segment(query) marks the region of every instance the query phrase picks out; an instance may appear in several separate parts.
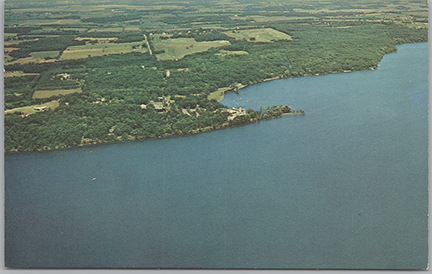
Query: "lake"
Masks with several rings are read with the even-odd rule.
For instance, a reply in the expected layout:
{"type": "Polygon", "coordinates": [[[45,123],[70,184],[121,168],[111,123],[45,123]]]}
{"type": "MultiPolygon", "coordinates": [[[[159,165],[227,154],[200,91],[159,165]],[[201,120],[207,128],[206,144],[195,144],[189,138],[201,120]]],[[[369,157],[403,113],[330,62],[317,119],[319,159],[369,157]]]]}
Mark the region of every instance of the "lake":
{"type": "Polygon", "coordinates": [[[226,93],[222,104],[255,109],[280,104],[306,110],[306,115],[289,116],[238,127],[180,137],[83,147],[44,152],[6,153],[5,158],[5,257],[7,267],[92,268],[260,268],[307,269],[328,268],[383,269],[418,269],[427,267],[428,237],[428,43],[398,45],[398,52],[384,56],[376,70],[275,80],[247,87],[239,93],[226,93]]]}

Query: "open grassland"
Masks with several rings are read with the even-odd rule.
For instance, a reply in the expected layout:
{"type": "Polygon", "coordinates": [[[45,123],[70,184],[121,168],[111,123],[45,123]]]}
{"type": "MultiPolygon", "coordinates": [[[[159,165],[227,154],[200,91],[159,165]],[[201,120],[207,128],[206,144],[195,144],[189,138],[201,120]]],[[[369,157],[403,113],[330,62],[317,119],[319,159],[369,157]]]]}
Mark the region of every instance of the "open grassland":
{"type": "Polygon", "coordinates": [[[122,32],[123,30],[123,28],[121,27],[110,27],[106,28],[101,28],[93,29],[89,30],[89,33],[94,32],[122,32]]]}
{"type": "MultiPolygon", "coordinates": [[[[28,57],[15,60],[7,54],[6,55],[5,53],[4,58],[5,65],[16,64],[20,64],[22,65],[32,63],[43,63],[54,62],[57,60],[55,59],[50,59],[46,60],[45,57],[41,58],[37,58],[33,56],[28,57]]],[[[43,55],[41,54],[40,54],[41,56],[43,55]]],[[[56,56],[58,53],[57,51],[57,53],[56,56]]]]}
{"type": "Polygon", "coordinates": [[[37,73],[25,73],[22,71],[16,71],[10,72],[6,71],[4,74],[4,76],[5,78],[16,77],[28,76],[35,75],[40,75],[37,73]]]}
{"type": "Polygon", "coordinates": [[[226,87],[222,88],[220,88],[216,91],[209,94],[207,98],[208,100],[212,100],[221,101],[224,97],[224,93],[229,90],[232,90],[232,88],[226,87]]]}
{"type": "Polygon", "coordinates": [[[252,29],[240,30],[228,31],[224,32],[225,34],[238,40],[242,40],[245,39],[249,41],[256,42],[271,42],[281,40],[292,40],[291,36],[271,28],[262,28],[258,29],[252,29]]]}
{"type": "Polygon", "coordinates": [[[217,52],[215,55],[220,56],[229,56],[238,55],[236,56],[243,55],[248,55],[249,53],[245,51],[232,51],[224,50],[220,50],[218,54],[217,52]]]}
{"type": "Polygon", "coordinates": [[[127,31],[140,31],[140,28],[135,26],[127,26],[122,30],[127,31]]]}
{"type": "Polygon", "coordinates": [[[41,111],[37,110],[36,110],[33,108],[38,107],[42,107],[47,106],[45,107],[49,108],[53,110],[56,109],[59,105],[59,104],[58,100],[54,100],[56,101],[53,101],[45,103],[38,105],[34,105],[17,108],[11,109],[4,111],[4,114],[17,113],[21,113],[33,114],[41,111]]]}
{"type": "Polygon", "coordinates": [[[140,42],[126,43],[120,43],[116,44],[112,43],[104,44],[93,45],[73,46],[69,47],[64,51],[59,60],[68,60],[99,56],[118,54],[134,52],[139,52],[144,53],[148,52],[147,48],[144,41],[140,42]]]}
{"type": "Polygon", "coordinates": [[[251,21],[259,23],[267,22],[282,21],[291,21],[309,19],[316,19],[316,17],[310,16],[299,17],[297,16],[267,16],[254,15],[250,16],[241,16],[229,17],[234,20],[238,20],[251,21]]]}
{"type": "Polygon", "coordinates": [[[36,99],[42,99],[49,98],[53,96],[64,95],[76,93],[80,93],[82,92],[81,88],[77,88],[75,89],[66,89],[48,90],[38,90],[34,93],[33,98],[36,99]]]}
{"type": "MultiPolygon", "coordinates": [[[[85,38],[79,37],[74,40],[80,41],[98,41],[98,44],[104,44],[116,41],[119,39],[117,37],[105,38],[85,38]]],[[[89,44],[91,43],[87,42],[87,44],[89,44]]]]}
{"type": "Polygon", "coordinates": [[[40,52],[32,52],[31,55],[33,58],[40,59],[49,58],[53,58],[57,57],[60,53],[59,51],[44,51],[40,52]]]}
{"type": "Polygon", "coordinates": [[[225,46],[231,44],[227,41],[196,42],[194,38],[161,39],[155,36],[153,38],[153,43],[156,51],[160,51],[164,50],[166,52],[156,55],[158,60],[173,60],[180,59],[187,55],[206,51],[211,48],[220,47],[225,46]]]}

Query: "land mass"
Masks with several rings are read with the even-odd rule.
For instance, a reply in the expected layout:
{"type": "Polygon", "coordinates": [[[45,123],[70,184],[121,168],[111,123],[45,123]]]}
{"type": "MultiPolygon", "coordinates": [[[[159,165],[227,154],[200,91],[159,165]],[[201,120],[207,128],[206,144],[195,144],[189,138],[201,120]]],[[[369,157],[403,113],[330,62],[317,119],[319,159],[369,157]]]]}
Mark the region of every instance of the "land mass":
{"type": "Polygon", "coordinates": [[[5,3],[4,47],[5,51],[5,151],[29,151],[46,150],[88,144],[152,138],[194,133],[263,120],[286,114],[305,114],[287,107],[279,106],[258,110],[230,109],[219,103],[227,90],[238,92],[245,86],[275,79],[374,69],[385,54],[396,51],[395,45],[405,43],[428,42],[428,12],[427,1],[380,1],[364,0],[354,3],[342,0],[319,3],[315,1],[274,1],[266,3],[251,0],[239,2],[229,1],[222,3],[193,0],[186,2],[179,0],[163,5],[156,1],[148,1],[144,4],[126,1],[122,2],[76,1],[72,4],[54,0],[42,3],[19,0],[5,3]]]}

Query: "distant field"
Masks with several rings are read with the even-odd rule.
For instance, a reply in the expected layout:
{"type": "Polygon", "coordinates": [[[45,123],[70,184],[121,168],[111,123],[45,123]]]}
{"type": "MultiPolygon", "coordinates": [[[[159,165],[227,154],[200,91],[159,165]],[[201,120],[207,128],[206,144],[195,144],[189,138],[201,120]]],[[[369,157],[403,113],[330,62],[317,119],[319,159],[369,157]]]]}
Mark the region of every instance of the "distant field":
{"type": "Polygon", "coordinates": [[[251,21],[252,20],[259,23],[264,22],[283,21],[292,21],[297,20],[312,19],[316,19],[316,17],[308,16],[303,17],[285,16],[266,16],[252,15],[254,16],[236,17],[231,17],[231,19],[236,20],[247,20],[251,21]]]}
{"type": "Polygon", "coordinates": [[[219,56],[223,56],[240,55],[248,55],[249,53],[245,51],[234,51],[220,50],[218,54],[217,52],[215,55],[219,56]]]}
{"type": "Polygon", "coordinates": [[[4,33],[4,38],[6,38],[4,39],[13,37],[17,36],[17,33],[4,33]]]}
{"type": "Polygon", "coordinates": [[[229,41],[223,41],[201,42],[197,42],[192,38],[183,38],[169,39],[163,40],[159,38],[154,36],[153,41],[154,46],[156,51],[165,50],[165,53],[158,54],[156,55],[158,60],[171,60],[180,59],[187,55],[195,53],[202,52],[206,51],[211,48],[224,46],[229,45],[229,41]]]}
{"type": "Polygon", "coordinates": [[[126,26],[128,27],[124,27],[124,31],[140,31],[140,27],[132,26],[126,26]]]}
{"type": "Polygon", "coordinates": [[[34,114],[34,113],[41,112],[36,110],[35,111],[34,107],[41,107],[46,106],[49,108],[53,110],[56,109],[59,105],[59,104],[58,100],[54,100],[56,101],[53,101],[39,105],[34,105],[17,108],[11,109],[4,111],[4,114],[15,113],[17,112],[21,113],[34,114]]]}
{"type": "Polygon", "coordinates": [[[146,46],[141,48],[133,49],[134,46],[138,46],[145,44],[145,40],[141,42],[125,43],[121,43],[117,44],[113,43],[93,45],[73,46],[67,48],[63,53],[59,60],[66,60],[86,58],[90,56],[91,57],[107,55],[135,52],[146,53],[148,51],[146,46]]]}
{"type": "Polygon", "coordinates": [[[54,58],[61,52],[57,51],[44,51],[42,52],[32,52],[31,55],[34,58],[42,59],[47,58],[54,58]]]}
{"type": "Polygon", "coordinates": [[[118,38],[117,37],[105,38],[84,38],[78,37],[74,40],[81,41],[95,41],[97,40],[99,44],[108,43],[113,42],[118,40],[118,38]]]}
{"type": "Polygon", "coordinates": [[[33,75],[40,75],[37,73],[25,73],[21,71],[16,71],[10,72],[6,71],[5,73],[4,71],[4,76],[5,78],[14,77],[19,77],[33,75]]]}
{"type": "Polygon", "coordinates": [[[89,30],[90,34],[92,32],[119,32],[123,31],[123,28],[121,27],[112,27],[108,28],[103,28],[93,29],[89,30]]]}
{"type": "Polygon", "coordinates": [[[15,64],[19,64],[38,63],[56,62],[56,59],[51,59],[45,60],[45,57],[53,57],[57,56],[59,52],[55,51],[55,55],[54,52],[40,52],[32,53],[32,56],[12,61],[12,58],[7,54],[6,53],[4,57],[5,65],[15,64]],[[33,56],[34,53],[38,57],[33,56]]]}
{"type": "Polygon", "coordinates": [[[279,40],[292,40],[291,36],[271,28],[260,28],[258,29],[250,29],[242,30],[228,31],[224,32],[225,34],[238,40],[242,40],[245,39],[252,42],[271,42],[279,40]],[[251,38],[253,39],[255,40],[251,40],[251,38]]]}
{"type": "Polygon", "coordinates": [[[78,89],[67,89],[49,90],[39,90],[34,93],[33,98],[36,99],[40,99],[49,98],[53,96],[64,95],[75,93],[80,93],[82,92],[81,88],[76,88],[78,89]]]}

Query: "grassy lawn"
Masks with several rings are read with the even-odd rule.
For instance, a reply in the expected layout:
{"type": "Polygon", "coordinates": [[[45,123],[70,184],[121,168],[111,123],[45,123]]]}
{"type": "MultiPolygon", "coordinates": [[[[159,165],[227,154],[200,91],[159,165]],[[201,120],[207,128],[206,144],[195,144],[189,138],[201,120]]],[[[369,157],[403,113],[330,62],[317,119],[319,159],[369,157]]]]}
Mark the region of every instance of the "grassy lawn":
{"type": "Polygon", "coordinates": [[[292,40],[291,36],[271,28],[260,28],[258,29],[250,29],[242,30],[228,31],[224,32],[225,34],[238,40],[242,40],[245,39],[252,42],[271,42],[279,40],[292,40]],[[250,40],[252,39],[250,38],[254,39],[256,40],[250,40]]]}
{"type": "Polygon", "coordinates": [[[157,51],[161,50],[165,50],[165,53],[158,54],[156,55],[158,60],[171,60],[180,59],[187,55],[206,51],[211,48],[224,46],[229,45],[229,41],[213,41],[197,42],[192,38],[187,38],[165,39],[163,40],[157,37],[153,36],[153,42],[154,46],[157,51]]]}
{"type": "Polygon", "coordinates": [[[223,99],[224,95],[225,92],[232,89],[233,88],[226,87],[224,88],[220,88],[216,91],[214,92],[209,94],[207,98],[209,100],[215,99],[217,101],[221,101],[223,99]]]}
{"type": "Polygon", "coordinates": [[[93,45],[73,46],[67,48],[63,53],[59,60],[66,60],[86,58],[90,56],[92,57],[99,56],[117,54],[134,52],[138,52],[145,53],[148,51],[146,45],[140,49],[133,49],[133,46],[139,46],[145,44],[145,40],[141,42],[125,43],[121,43],[117,44],[113,43],[93,45]]]}
{"type": "Polygon", "coordinates": [[[65,95],[75,93],[80,93],[82,92],[81,88],[78,88],[74,89],[66,89],[48,90],[36,90],[33,96],[34,99],[40,99],[49,98],[53,96],[61,95],[65,95]]]}
{"type": "Polygon", "coordinates": [[[4,111],[4,114],[20,112],[18,113],[24,113],[33,114],[41,111],[34,110],[34,107],[41,107],[46,106],[51,109],[53,110],[57,108],[59,105],[59,104],[58,100],[54,100],[56,101],[53,101],[39,105],[34,105],[17,108],[11,109],[4,111]]]}

